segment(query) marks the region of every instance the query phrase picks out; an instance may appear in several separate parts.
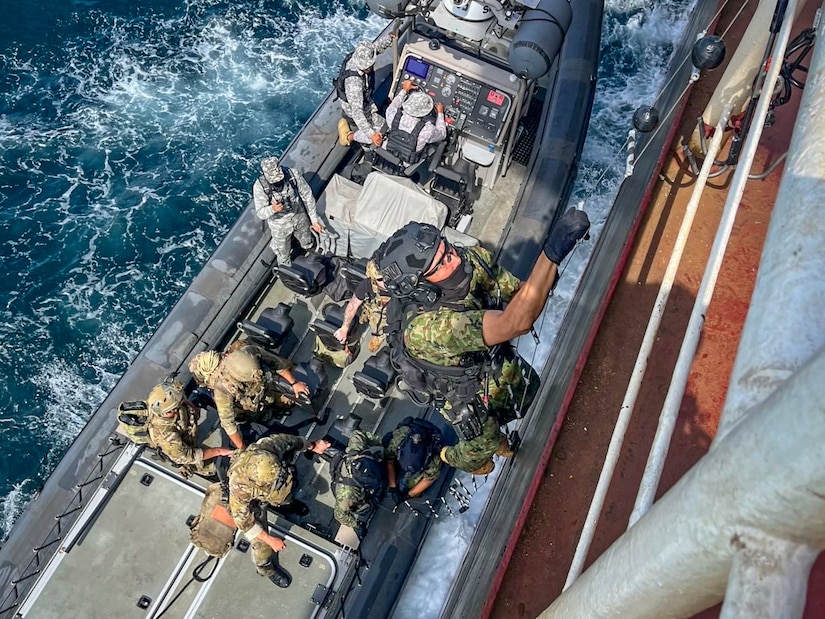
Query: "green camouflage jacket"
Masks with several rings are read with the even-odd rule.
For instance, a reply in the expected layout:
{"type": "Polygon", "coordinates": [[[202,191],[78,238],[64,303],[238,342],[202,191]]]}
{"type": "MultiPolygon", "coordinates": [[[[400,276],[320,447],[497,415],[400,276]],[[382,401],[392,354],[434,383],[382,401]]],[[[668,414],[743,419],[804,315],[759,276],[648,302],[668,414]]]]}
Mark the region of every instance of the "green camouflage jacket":
{"type": "Polygon", "coordinates": [[[409,354],[417,358],[440,365],[449,366],[458,365],[463,354],[487,349],[483,341],[482,328],[483,315],[489,308],[486,297],[496,298],[500,294],[501,302],[506,303],[515,295],[521,283],[519,279],[493,262],[490,252],[480,247],[469,247],[465,254],[474,268],[470,286],[470,292],[462,303],[468,309],[461,311],[445,307],[420,313],[411,320],[404,333],[404,341],[409,354]],[[493,274],[493,279],[481,264],[482,259],[489,267],[493,274]]]}

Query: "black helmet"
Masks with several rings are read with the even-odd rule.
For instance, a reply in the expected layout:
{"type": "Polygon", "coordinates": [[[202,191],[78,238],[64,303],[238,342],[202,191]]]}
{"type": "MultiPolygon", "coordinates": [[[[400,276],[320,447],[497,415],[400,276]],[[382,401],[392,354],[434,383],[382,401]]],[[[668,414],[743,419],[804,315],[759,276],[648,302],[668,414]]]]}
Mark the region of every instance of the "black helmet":
{"type": "Polygon", "coordinates": [[[434,226],[426,223],[410,222],[397,231],[376,250],[373,258],[378,265],[384,280],[385,286],[392,296],[411,299],[426,306],[433,306],[440,296],[439,287],[426,281],[423,276],[431,266],[441,240],[441,232],[434,226]]]}

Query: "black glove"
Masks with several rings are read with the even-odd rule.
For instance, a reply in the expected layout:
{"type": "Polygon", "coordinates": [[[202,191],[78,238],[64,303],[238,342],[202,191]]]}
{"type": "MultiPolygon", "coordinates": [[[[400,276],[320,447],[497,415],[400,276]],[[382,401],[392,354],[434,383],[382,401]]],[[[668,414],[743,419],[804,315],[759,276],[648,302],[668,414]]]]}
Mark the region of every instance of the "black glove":
{"type": "Polygon", "coordinates": [[[585,236],[590,226],[590,222],[585,212],[571,207],[561,218],[549,233],[544,243],[543,250],[546,256],[558,266],[574,247],[577,241],[585,236]]]}

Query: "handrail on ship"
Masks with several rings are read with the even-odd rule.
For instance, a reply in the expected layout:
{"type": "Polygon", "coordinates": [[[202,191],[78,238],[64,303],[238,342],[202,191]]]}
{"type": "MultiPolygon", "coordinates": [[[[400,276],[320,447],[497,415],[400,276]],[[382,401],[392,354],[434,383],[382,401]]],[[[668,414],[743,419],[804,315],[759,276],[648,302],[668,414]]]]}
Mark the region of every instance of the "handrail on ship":
{"type": "MultiPolygon", "coordinates": [[[[658,525],[688,507],[687,496],[709,500],[697,479],[700,471],[712,468],[710,460],[720,452],[739,451],[748,438],[757,437],[766,417],[783,412],[783,404],[810,402],[810,394],[817,389],[816,367],[821,368],[825,349],[825,321],[816,303],[825,286],[819,275],[825,267],[825,259],[818,250],[825,235],[825,218],[819,206],[825,198],[823,113],[819,104],[825,97],[825,45],[818,45],[811,63],[786,168],[776,202],[755,289],[719,429],[708,456],[683,478],[682,484],[653,507],[658,525]],[[790,317],[798,317],[773,337],[766,352],[762,336],[790,317]],[[723,441],[737,424],[745,436],[723,441]],[[795,313],[776,300],[778,287],[783,299],[792,301],[795,313]],[[793,235],[794,252],[787,252],[788,235],[793,235]],[[793,336],[798,332],[812,335],[801,338],[793,336]],[[753,420],[742,416],[753,413],[753,420]]],[[[671,616],[690,616],[706,607],[708,596],[724,597],[723,618],[768,617],[781,606],[786,617],[802,616],[808,572],[817,554],[825,545],[821,506],[812,513],[796,505],[797,522],[783,523],[778,536],[770,516],[761,517],[761,528],[743,528],[736,505],[725,507],[729,520],[715,524],[719,530],[735,529],[738,545],[731,538],[682,540],[687,549],[656,564],[670,572],[654,586],[637,577],[618,585],[616,570],[628,564],[658,532],[645,518],[615,543],[584,577],[579,585],[561,595],[540,617],[569,617],[588,608],[587,616],[602,617],[586,601],[600,599],[599,608],[629,618],[658,617],[654,599],[665,595],[671,616]],[[678,579],[686,597],[696,592],[697,566],[687,567],[699,546],[718,548],[720,540],[729,558],[720,573],[717,565],[705,565],[708,575],[701,585],[709,590],[691,600],[673,604],[673,578],[678,579]],[[771,565],[770,574],[756,578],[756,565],[771,565]],[[689,571],[696,581],[686,583],[679,572],[689,571]],[[808,544],[789,542],[790,534],[808,544]]],[[[760,98],[755,122],[736,173],[679,359],[687,368],[677,366],[662,416],[668,414],[668,401],[676,401],[675,412],[659,427],[648,464],[655,463],[644,482],[630,526],[647,512],[656,489],[701,328],[739,201],[755,154],[770,101],[768,96],[760,98]]],[[[629,417],[625,405],[632,394],[639,365],[637,361],[599,482],[565,587],[566,592],[581,572],[629,417]]],[[[782,28],[771,57],[784,58],[797,1],[789,0],[782,28]]],[[[817,442],[796,440],[802,460],[811,463],[821,456],[811,449],[817,442]]],[[[813,472],[809,479],[795,478],[793,488],[823,485],[823,476],[813,472]]],[[[770,94],[782,63],[772,64],[763,91],[770,94]]],[[[736,467],[729,464],[720,476],[738,477],[736,467]]],[[[750,506],[766,507],[767,495],[749,501],[750,506]]],[[[701,522],[692,524],[695,529],[712,533],[712,528],[701,522]]],[[[821,432],[823,424],[808,424],[808,432],[821,432]]],[[[765,482],[772,490],[783,483],[765,482]]],[[[726,503],[737,501],[729,491],[726,503]]],[[[653,317],[661,310],[658,297],[653,317]]],[[[705,559],[705,563],[718,563],[718,559],[705,559]]]]}

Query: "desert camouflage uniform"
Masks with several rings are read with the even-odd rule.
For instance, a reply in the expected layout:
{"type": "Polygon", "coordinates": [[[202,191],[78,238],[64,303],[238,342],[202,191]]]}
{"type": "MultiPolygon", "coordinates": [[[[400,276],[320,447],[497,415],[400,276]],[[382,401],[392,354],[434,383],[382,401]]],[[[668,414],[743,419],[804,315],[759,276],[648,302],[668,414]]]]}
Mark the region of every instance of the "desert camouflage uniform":
{"type": "Polygon", "coordinates": [[[198,446],[197,437],[197,412],[186,409],[187,405],[183,404],[178,410],[176,417],[167,417],[150,413],[148,417],[147,426],[150,438],[158,449],[173,462],[180,467],[179,472],[187,478],[194,473],[207,476],[215,475],[215,462],[205,463],[203,459],[203,449],[198,446]]]}
{"type": "MultiPolygon", "coordinates": [[[[463,354],[489,350],[483,340],[482,325],[484,313],[489,308],[486,297],[500,297],[502,302],[508,302],[519,289],[520,280],[493,262],[490,252],[480,247],[470,247],[464,254],[473,266],[470,292],[462,303],[467,308],[464,312],[444,307],[422,313],[411,320],[404,333],[404,341],[410,356],[443,366],[459,366],[463,354]],[[492,278],[482,266],[481,259],[490,267],[494,277],[492,278]]],[[[508,360],[503,363],[497,377],[491,378],[487,386],[488,404],[494,414],[498,411],[508,414],[518,404],[525,410],[532,400],[538,380],[531,379],[528,390],[516,361],[508,360]]],[[[499,429],[498,422],[489,420],[484,424],[482,436],[443,449],[446,462],[456,468],[471,472],[490,459],[504,436],[499,429]]],[[[444,412],[452,407],[448,401],[440,412],[449,420],[450,416],[444,412]]],[[[485,396],[483,387],[478,394],[480,398],[485,396]]]]}
{"type": "Polygon", "coordinates": [[[300,437],[282,434],[277,434],[259,440],[245,450],[235,453],[227,473],[229,492],[228,509],[240,530],[251,542],[253,561],[259,574],[268,577],[275,573],[269,562],[273,554],[272,548],[264,542],[255,539],[261,532],[266,530],[266,507],[284,505],[292,501],[296,481],[293,463],[296,454],[307,449],[309,443],[300,437]]]}
{"type": "Polygon", "coordinates": [[[207,379],[206,386],[213,390],[213,397],[221,425],[228,436],[238,432],[238,423],[248,421],[267,422],[275,412],[286,410],[291,405],[275,387],[270,374],[284,369],[291,370],[294,366],[293,362],[268,352],[257,346],[248,345],[235,352],[230,353],[222,358],[217,370],[207,379]],[[261,365],[261,379],[243,383],[225,378],[225,365],[230,356],[240,354],[251,354],[261,365]],[[238,389],[238,394],[232,395],[233,387],[238,389]]]}
{"type": "MultiPolygon", "coordinates": [[[[357,129],[353,136],[354,140],[363,143],[370,143],[373,134],[382,129],[384,121],[371,97],[366,108],[364,106],[366,82],[366,74],[359,70],[359,75],[355,75],[345,79],[344,86],[347,101],[341,100],[342,111],[355,123],[357,129]]],[[[376,55],[391,46],[392,40],[388,34],[373,43],[358,43],[372,46],[376,55]]],[[[345,68],[354,71],[358,71],[355,59],[350,59],[345,68]]]]}
{"type": "MultiPolygon", "coordinates": [[[[335,502],[334,517],[341,524],[355,528],[366,522],[373,507],[370,494],[362,489],[338,482],[334,487],[335,502]]],[[[347,454],[360,451],[368,447],[378,447],[382,446],[380,439],[372,433],[358,430],[352,433],[345,452],[347,454]]]]}
{"type": "Polygon", "coordinates": [[[377,351],[386,338],[385,328],[387,324],[386,307],[390,297],[386,290],[379,287],[379,279],[380,275],[374,262],[370,260],[367,265],[366,272],[369,283],[370,291],[361,308],[359,319],[360,323],[369,325],[372,337],[369,343],[369,350],[372,354],[377,351]]]}
{"type": "Polygon", "coordinates": [[[255,213],[258,218],[266,221],[270,229],[272,238],[270,245],[276,255],[279,265],[286,266],[291,265],[291,236],[295,236],[304,250],[311,250],[314,243],[310,226],[318,221],[315,199],[308,184],[299,173],[290,169],[289,174],[296,182],[298,190],[296,195],[289,178],[285,178],[280,192],[263,177],[258,178],[253,186],[253,199],[255,206],[255,213]],[[272,210],[271,202],[273,198],[279,198],[282,203],[293,203],[293,211],[277,213],[272,210]],[[272,192],[272,197],[268,196],[264,183],[268,184],[272,192]]]}
{"type": "MultiPolygon", "coordinates": [[[[408,476],[405,481],[405,487],[400,489],[406,493],[422,480],[436,480],[440,475],[442,468],[442,463],[438,451],[436,451],[421,471],[414,475],[408,476]]],[[[395,461],[399,458],[397,456],[399,448],[403,442],[409,435],[412,430],[409,426],[404,425],[397,428],[392,432],[392,436],[386,450],[395,461]]]]}

